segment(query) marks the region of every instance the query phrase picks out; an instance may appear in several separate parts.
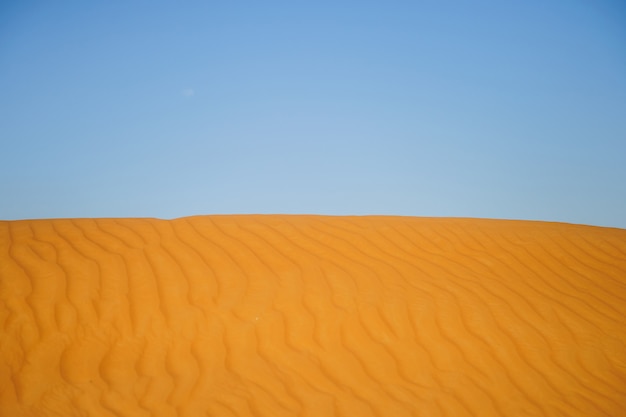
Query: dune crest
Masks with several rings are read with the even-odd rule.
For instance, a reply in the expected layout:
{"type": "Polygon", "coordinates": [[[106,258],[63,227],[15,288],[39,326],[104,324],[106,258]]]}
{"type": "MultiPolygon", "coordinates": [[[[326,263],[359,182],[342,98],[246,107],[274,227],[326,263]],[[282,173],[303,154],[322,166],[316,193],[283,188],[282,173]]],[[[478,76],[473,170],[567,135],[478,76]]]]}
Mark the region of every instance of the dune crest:
{"type": "Polygon", "coordinates": [[[406,416],[626,416],[626,230],[537,222],[375,216],[371,217],[277,216],[198,216],[167,221],[151,219],[67,219],[0,222],[0,416],[406,416]]]}

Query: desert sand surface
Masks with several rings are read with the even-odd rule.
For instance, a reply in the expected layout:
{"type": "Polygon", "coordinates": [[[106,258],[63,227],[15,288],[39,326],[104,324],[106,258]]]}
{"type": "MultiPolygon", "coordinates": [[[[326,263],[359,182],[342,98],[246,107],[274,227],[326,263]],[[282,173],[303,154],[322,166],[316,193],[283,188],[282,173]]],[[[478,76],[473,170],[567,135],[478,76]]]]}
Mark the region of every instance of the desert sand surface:
{"type": "Polygon", "coordinates": [[[140,219],[67,219],[0,222],[0,416],[201,416],[206,417],[243,416],[426,416],[626,416],[626,230],[543,222],[405,217],[242,216],[200,216],[172,220],[140,219]]]}

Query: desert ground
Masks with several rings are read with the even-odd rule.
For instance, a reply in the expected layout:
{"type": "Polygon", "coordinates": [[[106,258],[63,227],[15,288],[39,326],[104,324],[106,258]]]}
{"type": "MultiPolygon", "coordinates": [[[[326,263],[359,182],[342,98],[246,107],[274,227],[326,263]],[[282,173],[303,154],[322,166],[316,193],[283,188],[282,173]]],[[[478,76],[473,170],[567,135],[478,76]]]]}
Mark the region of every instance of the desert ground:
{"type": "Polygon", "coordinates": [[[208,417],[249,416],[338,416],[454,417],[461,416],[626,416],[626,230],[545,222],[376,216],[349,217],[272,215],[194,216],[172,220],[142,219],[76,219],[0,221],[0,416],[208,417]]]}

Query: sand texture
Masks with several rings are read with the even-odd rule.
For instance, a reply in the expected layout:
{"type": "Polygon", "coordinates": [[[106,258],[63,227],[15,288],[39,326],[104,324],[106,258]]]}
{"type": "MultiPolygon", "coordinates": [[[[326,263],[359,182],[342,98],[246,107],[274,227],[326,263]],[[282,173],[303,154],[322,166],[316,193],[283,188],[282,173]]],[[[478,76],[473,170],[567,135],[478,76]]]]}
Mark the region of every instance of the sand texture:
{"type": "Polygon", "coordinates": [[[216,417],[239,416],[396,416],[450,417],[463,416],[626,416],[626,230],[539,222],[397,217],[247,216],[199,216],[168,221],[151,219],[67,219],[0,222],[0,416],[189,416],[216,417]]]}

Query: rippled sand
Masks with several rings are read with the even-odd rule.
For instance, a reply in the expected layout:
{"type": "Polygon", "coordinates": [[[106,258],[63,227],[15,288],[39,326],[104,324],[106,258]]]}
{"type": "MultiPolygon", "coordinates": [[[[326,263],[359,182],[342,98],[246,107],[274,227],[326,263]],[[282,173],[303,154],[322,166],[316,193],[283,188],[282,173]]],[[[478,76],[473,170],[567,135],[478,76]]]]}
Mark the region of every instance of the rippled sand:
{"type": "Polygon", "coordinates": [[[202,216],[167,221],[151,219],[93,219],[16,221],[0,222],[0,416],[356,416],[626,416],[626,230],[537,222],[397,217],[278,216],[202,216]]]}

